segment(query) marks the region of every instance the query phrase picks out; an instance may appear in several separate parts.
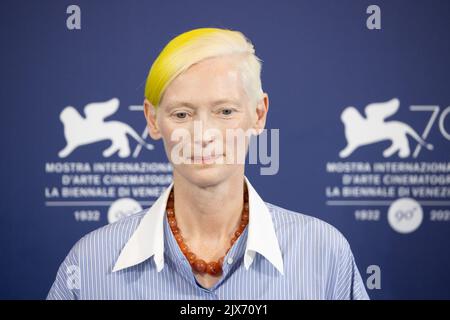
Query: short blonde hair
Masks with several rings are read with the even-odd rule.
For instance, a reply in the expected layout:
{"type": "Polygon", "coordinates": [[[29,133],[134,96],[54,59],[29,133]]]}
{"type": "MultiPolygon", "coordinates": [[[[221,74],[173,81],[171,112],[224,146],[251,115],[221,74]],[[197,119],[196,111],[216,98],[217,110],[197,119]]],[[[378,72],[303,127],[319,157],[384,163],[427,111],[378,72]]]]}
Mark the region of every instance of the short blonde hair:
{"type": "Polygon", "coordinates": [[[180,74],[194,64],[204,59],[224,55],[239,54],[243,56],[241,64],[241,76],[245,91],[250,99],[255,102],[262,97],[261,72],[262,60],[256,56],[253,44],[240,32],[227,29],[211,28],[197,28],[181,34],[172,39],[163,49],[152,65],[147,78],[145,89],[145,96],[157,110],[165,90],[172,81],[180,74]]]}

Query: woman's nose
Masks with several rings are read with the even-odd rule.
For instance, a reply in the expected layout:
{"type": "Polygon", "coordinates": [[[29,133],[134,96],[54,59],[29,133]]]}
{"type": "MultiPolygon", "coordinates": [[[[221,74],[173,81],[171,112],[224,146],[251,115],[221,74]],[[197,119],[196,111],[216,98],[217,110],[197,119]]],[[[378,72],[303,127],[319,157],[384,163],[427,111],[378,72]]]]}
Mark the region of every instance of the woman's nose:
{"type": "Polygon", "coordinates": [[[216,140],[217,136],[220,132],[218,128],[214,124],[213,120],[206,118],[201,118],[203,119],[196,120],[194,124],[194,142],[200,146],[205,147],[216,140]]]}

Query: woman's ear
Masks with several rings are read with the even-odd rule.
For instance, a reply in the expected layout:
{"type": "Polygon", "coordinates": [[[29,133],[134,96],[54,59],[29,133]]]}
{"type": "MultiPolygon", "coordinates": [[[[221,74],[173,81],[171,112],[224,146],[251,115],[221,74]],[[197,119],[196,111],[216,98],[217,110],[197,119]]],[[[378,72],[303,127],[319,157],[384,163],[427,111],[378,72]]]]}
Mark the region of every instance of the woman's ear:
{"type": "Polygon", "coordinates": [[[162,136],[157,124],[156,117],[156,113],[157,113],[155,108],[150,102],[147,98],[144,101],[144,112],[147,123],[148,132],[152,139],[157,140],[161,138],[162,136]]]}
{"type": "Polygon", "coordinates": [[[264,130],[268,111],[269,105],[269,101],[268,94],[264,92],[262,96],[259,100],[256,107],[256,120],[254,124],[253,129],[255,130],[255,134],[258,135],[264,130]]]}

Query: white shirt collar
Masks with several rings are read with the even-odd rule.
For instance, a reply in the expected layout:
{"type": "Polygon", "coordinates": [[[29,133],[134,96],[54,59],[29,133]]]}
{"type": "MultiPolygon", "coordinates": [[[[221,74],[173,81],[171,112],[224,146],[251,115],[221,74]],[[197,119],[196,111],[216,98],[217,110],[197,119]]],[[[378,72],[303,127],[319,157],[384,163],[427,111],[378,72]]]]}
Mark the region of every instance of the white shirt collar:
{"type": "MultiPolygon", "coordinates": [[[[164,266],[164,220],[166,204],[171,190],[173,186],[173,181],[148,210],[141,220],[138,226],[122,250],[118,258],[112,271],[118,271],[138,264],[153,256],[158,272],[162,270],[164,266]]],[[[278,242],[269,210],[264,202],[245,176],[244,177],[249,194],[249,212],[248,235],[244,259],[244,266],[248,270],[254,259],[256,252],[265,257],[280,273],[284,275],[282,254],[278,242]]]]}

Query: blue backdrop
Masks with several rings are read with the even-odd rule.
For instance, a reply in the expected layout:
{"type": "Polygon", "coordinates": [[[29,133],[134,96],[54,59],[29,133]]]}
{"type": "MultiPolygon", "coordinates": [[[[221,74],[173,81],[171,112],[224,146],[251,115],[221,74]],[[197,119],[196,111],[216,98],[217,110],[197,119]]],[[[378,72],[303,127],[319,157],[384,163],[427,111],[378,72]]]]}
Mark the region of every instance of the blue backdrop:
{"type": "Polygon", "coordinates": [[[44,298],[53,282],[58,267],[74,243],[84,234],[119,218],[132,209],[149,207],[170,180],[170,171],[161,141],[155,142],[145,135],[145,119],[141,108],[145,80],[151,64],[165,44],[176,35],[194,28],[211,26],[239,30],[251,39],[263,63],[262,82],[270,100],[267,128],[280,128],[279,172],[274,175],[260,175],[260,166],[248,165],[246,174],[264,200],[286,208],[318,217],[336,226],[349,240],[371,299],[450,298],[450,187],[450,91],[448,85],[450,81],[450,2],[446,1],[174,1],[98,1],[3,1],[1,13],[1,95],[2,109],[1,144],[0,299],[44,298]],[[118,111],[107,119],[127,124],[154,146],[154,150],[141,149],[135,140],[129,136],[131,155],[122,158],[115,154],[107,158],[101,154],[112,142],[105,140],[81,146],[62,159],[58,153],[67,145],[60,113],[71,105],[81,114],[88,103],[107,101],[114,98],[121,102],[118,111]],[[355,126],[355,117],[348,122],[341,120],[342,112],[352,105],[362,115],[368,104],[385,102],[397,98],[400,107],[390,118],[374,127],[363,126],[346,137],[345,128],[355,126]],[[406,124],[432,145],[434,150],[422,149],[414,138],[408,137],[409,154],[384,156],[383,152],[393,142],[399,142],[406,124]],[[366,23],[371,14],[365,11],[375,3],[380,9],[381,29],[369,29],[366,23]],[[81,29],[68,29],[67,20],[73,14],[66,8],[75,4],[80,9],[81,29]],[[137,184],[129,180],[111,181],[127,175],[144,175],[149,179],[137,184]],[[351,139],[357,148],[344,158],[339,155],[351,139]],[[363,139],[371,134],[385,139],[375,143],[363,139]],[[396,121],[398,131],[388,131],[387,121],[396,121]],[[396,202],[399,198],[409,198],[403,203],[396,202]],[[118,198],[128,198],[127,202],[118,202],[118,198]]]}

